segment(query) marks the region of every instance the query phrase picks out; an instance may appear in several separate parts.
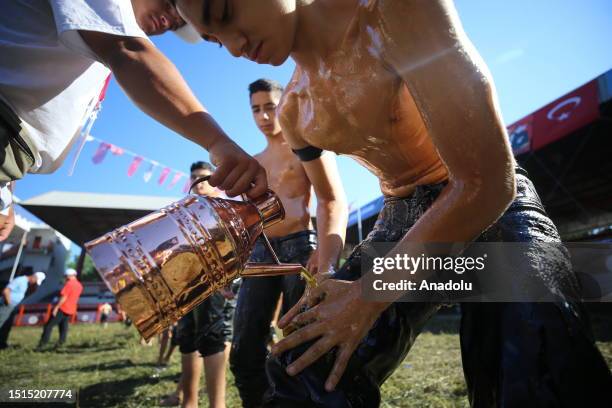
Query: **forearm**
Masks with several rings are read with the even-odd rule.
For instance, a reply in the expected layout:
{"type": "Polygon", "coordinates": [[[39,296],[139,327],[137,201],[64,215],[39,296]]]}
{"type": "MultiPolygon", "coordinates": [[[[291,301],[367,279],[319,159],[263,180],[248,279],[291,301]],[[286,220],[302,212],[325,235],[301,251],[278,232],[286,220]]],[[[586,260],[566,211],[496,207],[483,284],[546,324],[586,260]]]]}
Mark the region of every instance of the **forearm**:
{"type": "Polygon", "coordinates": [[[59,310],[59,309],[65,302],[67,298],[65,296],[61,296],[58,302],[55,307],[55,308],[59,310]]]}
{"type": "MultiPolygon", "coordinates": [[[[436,248],[431,246],[426,249],[422,244],[427,243],[450,243],[467,245],[476,239],[485,230],[499,219],[511,202],[515,192],[507,187],[493,185],[488,188],[479,188],[450,183],[446,188],[413,226],[385,257],[393,258],[397,255],[413,258],[454,255],[446,253],[432,252],[425,252],[436,248]],[[499,199],[490,199],[490,194],[495,194],[499,199]]],[[[424,280],[428,280],[434,272],[430,270],[400,271],[388,270],[386,274],[403,274],[392,278],[413,280],[418,283],[424,280]]],[[[374,313],[380,313],[393,302],[367,302],[374,313]]],[[[396,300],[410,292],[396,292],[396,300]]],[[[513,181],[507,181],[507,186],[514,186],[513,181]]],[[[454,246],[453,251],[465,249],[454,246]]]]}
{"type": "Polygon", "coordinates": [[[3,291],[2,295],[3,295],[6,305],[9,305],[11,300],[10,293],[10,289],[9,291],[6,287],[3,291]]]}
{"type": "Polygon", "coordinates": [[[214,120],[197,100],[177,69],[163,54],[152,45],[137,43],[133,49],[124,49],[123,52],[117,53],[107,61],[117,80],[127,94],[138,107],[161,123],[187,138],[207,149],[220,140],[228,140],[227,136],[214,120]]]}
{"type": "Polygon", "coordinates": [[[348,214],[347,206],[345,201],[341,199],[335,199],[331,200],[319,200],[317,206],[317,224],[318,250],[318,271],[326,271],[337,265],[342,250],[344,246],[348,214]]]}

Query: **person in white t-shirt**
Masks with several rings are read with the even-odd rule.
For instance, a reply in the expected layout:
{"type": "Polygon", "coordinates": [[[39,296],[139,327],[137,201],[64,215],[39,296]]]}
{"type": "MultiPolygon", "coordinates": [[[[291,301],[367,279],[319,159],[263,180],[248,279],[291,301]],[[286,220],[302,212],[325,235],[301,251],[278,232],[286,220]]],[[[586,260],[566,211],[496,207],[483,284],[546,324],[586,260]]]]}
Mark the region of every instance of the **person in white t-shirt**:
{"type": "Polygon", "coordinates": [[[208,150],[217,168],[209,183],[223,190],[231,197],[244,192],[253,197],[265,192],[267,185],[264,169],[228,137],[194,96],[176,68],[154,45],[147,37],[173,30],[183,37],[200,38],[177,14],[173,0],[12,0],[3,3],[0,15],[0,132],[0,221],[0,241],[7,238],[15,222],[11,204],[13,183],[28,173],[50,173],[59,168],[76,139],[80,127],[98,97],[108,75],[112,72],[124,91],[136,105],[159,122],[208,150]]]}

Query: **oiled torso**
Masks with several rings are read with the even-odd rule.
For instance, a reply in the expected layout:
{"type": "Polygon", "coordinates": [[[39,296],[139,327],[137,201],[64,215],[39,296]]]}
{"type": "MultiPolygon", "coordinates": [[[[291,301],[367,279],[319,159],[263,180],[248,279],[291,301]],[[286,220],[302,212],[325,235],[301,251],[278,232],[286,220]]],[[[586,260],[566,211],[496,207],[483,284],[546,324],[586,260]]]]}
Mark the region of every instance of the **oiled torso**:
{"type": "Polygon", "coordinates": [[[282,125],[284,129],[290,129],[296,137],[311,145],[353,157],[379,178],[382,193],[392,196],[405,196],[410,194],[417,185],[441,182],[447,179],[447,172],[432,142],[413,98],[403,81],[385,63],[384,55],[385,50],[370,10],[360,4],[339,48],[330,55],[315,61],[307,66],[298,66],[285,92],[279,110],[282,125]]]}
{"type": "Polygon", "coordinates": [[[269,237],[279,237],[312,228],[309,207],[311,195],[311,184],[300,162],[290,149],[287,143],[283,142],[282,144],[272,145],[255,157],[266,170],[269,186],[279,197],[285,209],[285,219],[281,222],[268,228],[266,232],[269,237]]]}

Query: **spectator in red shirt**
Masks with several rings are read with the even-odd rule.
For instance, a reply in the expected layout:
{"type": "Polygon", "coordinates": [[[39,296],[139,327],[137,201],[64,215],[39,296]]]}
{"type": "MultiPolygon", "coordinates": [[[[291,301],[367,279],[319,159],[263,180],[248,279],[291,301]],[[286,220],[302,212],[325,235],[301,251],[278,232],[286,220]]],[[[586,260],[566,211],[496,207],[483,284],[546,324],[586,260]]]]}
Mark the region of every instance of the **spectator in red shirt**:
{"type": "Polygon", "coordinates": [[[72,316],[76,314],[78,300],[83,290],[83,285],[77,280],[77,273],[74,269],[68,268],[65,272],[66,282],[60,293],[60,298],[58,302],[54,307],[52,312],[52,316],[46,324],[37,349],[40,350],[44,348],[49,341],[53,327],[59,324],[59,329],[60,337],[56,347],[62,346],[65,342],[67,337],[69,322],[72,316]]]}

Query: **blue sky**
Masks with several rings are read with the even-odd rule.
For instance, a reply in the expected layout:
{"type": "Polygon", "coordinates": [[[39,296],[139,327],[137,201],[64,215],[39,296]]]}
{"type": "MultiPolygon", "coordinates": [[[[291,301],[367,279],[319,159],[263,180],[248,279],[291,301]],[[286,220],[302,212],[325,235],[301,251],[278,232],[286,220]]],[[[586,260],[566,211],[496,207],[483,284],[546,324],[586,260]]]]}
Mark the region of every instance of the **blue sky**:
{"type": "MultiPolygon", "coordinates": [[[[612,37],[612,2],[608,0],[455,0],[466,31],[488,64],[494,76],[505,121],[508,124],[535,110],[556,98],[612,68],[612,50],[608,40],[612,37]]],[[[182,42],[171,33],[154,39],[157,45],[177,66],[198,97],[230,136],[252,155],[264,149],[265,140],[253,123],[248,103],[247,85],[258,77],[269,77],[286,84],[295,66],[291,60],[280,67],[261,66],[249,61],[232,58],[226,51],[210,44],[189,45],[182,42]]],[[[173,133],[138,110],[113,81],[110,86],[102,111],[91,132],[94,136],[172,167],[187,172],[192,161],[207,160],[208,155],[205,150],[173,133]]],[[[30,175],[18,183],[16,194],[21,199],[27,199],[51,190],[125,194],[159,195],[180,197],[184,179],[172,189],[157,184],[158,170],[149,183],[143,182],[144,165],[132,178],[126,176],[131,157],[108,155],[103,164],[93,165],[91,158],[97,147],[97,143],[86,143],[73,176],[67,176],[72,153],[63,167],[52,175],[36,176],[30,175]]],[[[364,204],[380,195],[376,179],[350,159],[339,156],[338,163],[349,201],[355,206],[364,204]]],[[[31,219],[23,209],[20,213],[31,219]]]]}

